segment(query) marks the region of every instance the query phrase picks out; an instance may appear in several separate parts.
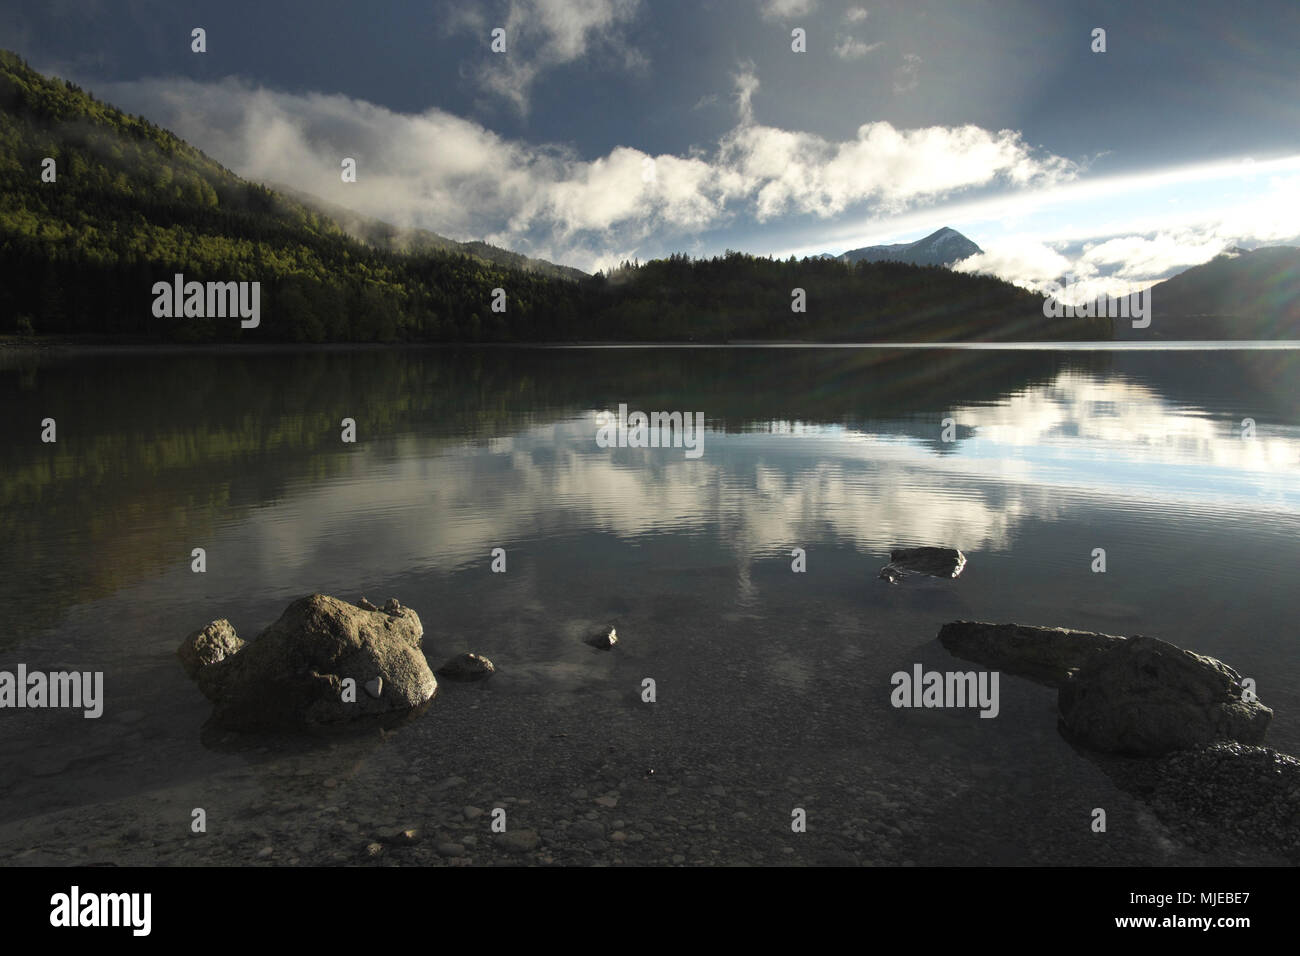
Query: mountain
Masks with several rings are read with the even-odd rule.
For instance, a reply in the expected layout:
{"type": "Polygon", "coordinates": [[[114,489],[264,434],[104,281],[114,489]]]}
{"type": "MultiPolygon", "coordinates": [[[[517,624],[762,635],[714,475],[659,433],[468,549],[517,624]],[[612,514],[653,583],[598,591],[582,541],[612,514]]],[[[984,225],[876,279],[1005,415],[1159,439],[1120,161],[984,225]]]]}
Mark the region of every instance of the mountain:
{"type": "Polygon", "coordinates": [[[13,53],[0,51],[0,329],[56,333],[128,335],[184,341],[470,341],[552,337],[582,310],[583,289],[533,268],[514,268],[459,248],[406,254],[352,237],[335,219],[291,197],[244,180],[166,130],[100,102],[76,85],[41,76],[13,53]],[[178,274],[188,282],[258,282],[263,319],[255,330],[218,317],[154,315],[153,284],[178,274]],[[509,312],[492,312],[493,289],[508,289],[509,312]]]}
{"type": "Polygon", "coordinates": [[[1235,247],[1207,262],[1150,287],[1152,322],[1146,330],[1133,330],[1129,321],[1117,320],[1115,335],[1124,339],[1157,338],[1195,340],[1208,339],[1230,339],[1300,340],[1300,247],[1282,246],[1246,251],[1235,247]]]}
{"type": "Polygon", "coordinates": [[[479,241],[459,242],[425,229],[402,229],[381,220],[371,218],[313,195],[280,183],[267,183],[273,190],[331,218],[348,234],[386,251],[417,254],[431,252],[459,253],[509,268],[537,272],[551,277],[574,280],[586,278],[588,274],[576,268],[556,264],[546,260],[533,258],[479,241]]]}
{"type": "Polygon", "coordinates": [[[947,226],[921,239],[911,243],[870,246],[848,251],[837,257],[842,261],[851,262],[866,261],[870,262],[895,261],[927,266],[948,266],[955,262],[983,252],[979,246],[960,233],[947,226]]]}
{"type": "Polygon", "coordinates": [[[0,51],[0,332],[72,334],[193,342],[489,342],[794,340],[859,342],[1101,338],[1110,335],[1109,322],[1046,320],[1041,298],[995,278],[899,263],[813,259],[779,261],[733,252],[703,260],[679,255],[587,276],[478,243],[459,243],[423,230],[400,230],[297,193],[245,181],[172,133],[96,100],[87,90],[35,73],[15,54],[0,51]],[[239,289],[261,302],[258,321],[246,327],[230,310],[220,289],[239,289]],[[200,288],[171,295],[177,273],[200,288]],[[183,297],[185,309],[160,307],[183,297]]]}

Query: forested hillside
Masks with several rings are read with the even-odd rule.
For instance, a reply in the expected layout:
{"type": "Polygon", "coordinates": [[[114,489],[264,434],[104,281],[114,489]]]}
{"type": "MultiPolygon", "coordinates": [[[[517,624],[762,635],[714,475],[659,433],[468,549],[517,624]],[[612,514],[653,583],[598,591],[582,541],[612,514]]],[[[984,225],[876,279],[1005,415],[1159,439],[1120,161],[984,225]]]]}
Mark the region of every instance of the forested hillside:
{"type": "Polygon", "coordinates": [[[89,92],[32,71],[16,54],[0,51],[0,332],[129,334],[182,342],[509,341],[798,339],[847,341],[1105,337],[1108,322],[1044,319],[1040,298],[994,279],[891,263],[846,264],[827,260],[777,261],[734,253],[701,261],[678,256],[576,280],[532,268],[512,268],[504,249],[496,261],[465,253],[477,244],[400,251],[388,239],[366,242],[347,234],[336,220],[302,202],[241,179],[168,131],[97,101],[89,92]],[[160,318],[153,315],[153,284],[178,274],[198,282],[260,281],[261,325],[246,329],[230,318],[160,318]],[[792,289],[804,289],[806,312],[792,312],[792,289]],[[506,290],[506,312],[491,310],[495,288],[506,290]],[[42,181],[46,158],[55,160],[56,179],[42,181]]]}

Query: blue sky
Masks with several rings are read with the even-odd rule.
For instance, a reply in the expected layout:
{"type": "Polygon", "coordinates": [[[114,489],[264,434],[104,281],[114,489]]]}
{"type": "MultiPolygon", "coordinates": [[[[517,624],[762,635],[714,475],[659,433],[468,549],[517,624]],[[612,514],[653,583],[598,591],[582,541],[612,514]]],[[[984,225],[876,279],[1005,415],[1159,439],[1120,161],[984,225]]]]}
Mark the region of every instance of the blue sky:
{"type": "Polygon", "coordinates": [[[18,51],[37,69],[74,79],[102,98],[167,126],[245,177],[296,187],[385,220],[497,244],[587,269],[681,251],[707,256],[731,248],[781,256],[843,251],[863,244],[912,240],[947,224],[971,236],[988,254],[964,265],[1033,286],[1068,274],[1114,292],[1183,270],[1228,247],[1295,242],[1300,229],[1300,3],[1280,2],[941,2],[863,3],[822,0],[500,0],[478,3],[312,0],[192,2],[53,0],[34,3],[0,2],[0,44],[18,51]],[[340,181],[341,158],[357,159],[357,182],[340,181]],[[193,27],[206,29],[207,53],[190,50],[193,27]],[[493,28],[505,29],[505,53],[490,50],[493,28]],[[1105,29],[1106,52],[1092,51],[1097,27],[1105,29]],[[806,50],[793,50],[795,29],[804,30],[806,50]]]}

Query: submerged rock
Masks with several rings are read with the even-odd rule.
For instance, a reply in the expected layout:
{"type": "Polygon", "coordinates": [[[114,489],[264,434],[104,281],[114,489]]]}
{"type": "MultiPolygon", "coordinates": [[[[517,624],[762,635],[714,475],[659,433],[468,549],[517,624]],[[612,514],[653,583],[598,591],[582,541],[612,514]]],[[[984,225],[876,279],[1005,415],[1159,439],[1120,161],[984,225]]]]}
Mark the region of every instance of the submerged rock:
{"type": "Polygon", "coordinates": [[[238,637],[232,624],[227,619],[218,619],[190,635],[178,648],[177,653],[187,677],[193,680],[201,669],[209,665],[217,663],[240,651],[247,643],[238,637]]]}
{"type": "Polygon", "coordinates": [[[384,611],[367,610],[327,595],[315,594],[295,601],[258,638],[218,661],[198,668],[194,676],[200,689],[214,704],[213,721],[232,730],[262,730],[294,727],[311,728],[343,724],[363,716],[406,714],[430,702],[438,686],[421,650],[423,628],[417,613],[391,601],[384,611]],[[344,701],[343,680],[355,680],[356,701],[344,701]]]}
{"type": "Polygon", "coordinates": [[[962,658],[1055,687],[1061,686],[1077,670],[1126,639],[1122,637],[1086,631],[1015,624],[996,624],[972,621],[957,621],[943,625],[938,636],[940,643],[951,653],[962,658]]]}
{"type": "Polygon", "coordinates": [[[452,658],[435,672],[438,676],[457,681],[474,681],[488,679],[494,674],[496,669],[491,660],[481,655],[470,653],[465,653],[452,658]]]}
{"type": "Polygon", "coordinates": [[[1246,700],[1240,674],[1219,660],[1185,650],[1155,638],[1136,636],[1120,641],[1085,664],[1061,686],[1058,695],[1061,728],[1068,738],[1083,746],[1110,753],[1157,756],[1222,740],[1258,744],[1264,739],[1273,711],[1256,700],[1246,700]]]}
{"type": "Polygon", "coordinates": [[[955,578],[961,574],[966,564],[966,556],[957,549],[942,547],[916,547],[890,550],[890,563],[880,570],[878,577],[888,580],[892,584],[897,584],[906,576],[914,574],[943,578],[955,578]]]}
{"type": "Polygon", "coordinates": [[[586,643],[594,647],[605,649],[609,649],[615,646],[618,642],[618,640],[615,627],[611,627],[603,628],[597,633],[586,639],[586,643]]]}
{"type": "Polygon", "coordinates": [[[1247,842],[1281,854],[1293,862],[1300,862],[1300,759],[1266,747],[1221,742],[1168,755],[1153,764],[1154,783],[1147,795],[1160,816],[1179,831],[1190,831],[1197,841],[1211,845],[1224,841],[1237,845],[1247,842]]]}

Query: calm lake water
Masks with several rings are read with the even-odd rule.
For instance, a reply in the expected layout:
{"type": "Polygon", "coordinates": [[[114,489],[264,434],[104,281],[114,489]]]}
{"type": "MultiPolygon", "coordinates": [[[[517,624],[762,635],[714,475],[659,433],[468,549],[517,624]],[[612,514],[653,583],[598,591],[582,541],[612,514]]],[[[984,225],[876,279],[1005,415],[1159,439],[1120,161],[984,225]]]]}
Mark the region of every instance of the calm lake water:
{"type": "Polygon", "coordinates": [[[1300,684],[1295,577],[1300,555],[1300,352],[1104,352],[726,348],[701,350],[361,350],[6,356],[0,359],[0,669],[104,671],[104,717],[49,711],[0,711],[0,853],[12,860],[104,859],[238,862],[267,842],[274,862],[345,861],[373,827],[414,821],[452,840],[485,824],[456,821],[460,807],[507,801],[555,860],[950,863],[1187,862],[1096,764],[1056,735],[1053,692],[1004,675],[999,718],[890,707],[890,674],[914,665],[966,670],[933,641],[942,623],[962,618],[1149,634],[1222,659],[1257,682],[1260,699],[1275,709],[1268,744],[1300,753],[1300,684]],[[431,665],[465,649],[488,654],[502,670],[486,687],[444,687],[431,709],[388,741],[368,738],[327,746],[216,740],[201,730],[210,709],[173,656],[186,634],[223,616],[250,640],[295,598],[313,592],[401,601],[422,615],[431,665]],[[706,429],[699,458],[680,448],[600,448],[597,412],[629,410],[703,412],[706,429]],[[958,546],[969,559],[960,579],[889,585],[875,576],[894,546],[958,546]],[[185,856],[191,807],[221,807],[262,820],[229,855],[185,856]],[[642,839],[574,846],[572,824],[592,816],[642,839]],[[580,640],[601,623],[616,623],[623,644],[605,655],[580,640]],[[1111,833],[1090,834],[1088,812],[1114,806],[1111,833]],[[806,842],[790,837],[791,807],[808,809],[806,842]],[[591,804],[605,790],[623,795],[618,810],[591,804]],[[57,443],[40,442],[44,418],[57,420],[57,443]],[[206,549],[207,573],[190,571],[194,547],[206,549]],[[347,819],[325,840],[321,812],[347,819]],[[356,443],[341,442],[341,419],[356,420],[356,443]],[[492,549],[506,550],[506,573],[491,572],[492,549]],[[656,680],[656,703],[639,698],[644,677],[656,680]],[[806,573],[791,572],[794,548],[806,551],[806,573]],[[1096,548],[1105,549],[1106,573],[1092,572],[1096,548]]]}

